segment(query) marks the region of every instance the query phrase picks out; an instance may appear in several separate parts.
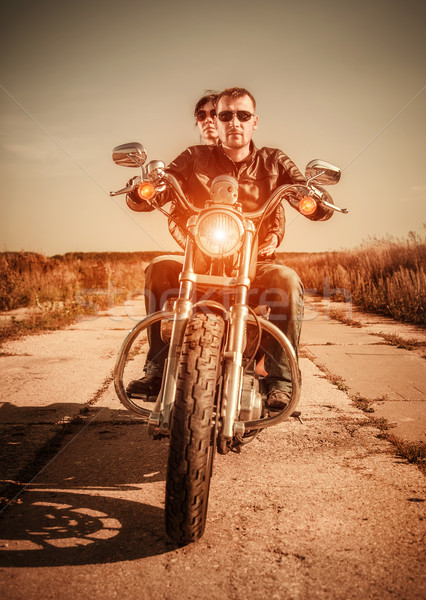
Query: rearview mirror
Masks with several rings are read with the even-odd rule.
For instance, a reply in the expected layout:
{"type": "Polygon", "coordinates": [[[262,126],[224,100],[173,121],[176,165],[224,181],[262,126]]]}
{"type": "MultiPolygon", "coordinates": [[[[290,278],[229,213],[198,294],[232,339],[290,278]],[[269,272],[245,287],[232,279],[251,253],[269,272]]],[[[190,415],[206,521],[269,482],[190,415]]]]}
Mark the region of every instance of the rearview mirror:
{"type": "Polygon", "coordinates": [[[141,167],[145,163],[147,156],[146,151],[142,144],[135,142],[124,144],[118,146],[113,149],[112,157],[115,164],[127,167],[141,167]]]}
{"type": "Polygon", "coordinates": [[[331,185],[336,184],[340,181],[341,172],[339,168],[323,160],[315,159],[308,163],[305,170],[305,175],[308,181],[313,180],[317,183],[323,185],[331,185]]]}

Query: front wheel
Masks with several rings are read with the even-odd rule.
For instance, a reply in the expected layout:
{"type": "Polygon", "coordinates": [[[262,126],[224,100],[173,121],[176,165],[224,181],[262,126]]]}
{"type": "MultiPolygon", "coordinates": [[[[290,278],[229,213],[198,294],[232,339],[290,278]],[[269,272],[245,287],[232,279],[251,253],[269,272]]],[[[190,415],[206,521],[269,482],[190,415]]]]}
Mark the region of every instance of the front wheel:
{"type": "Polygon", "coordinates": [[[182,347],[175,400],[170,433],[170,444],[166,483],[166,497],[165,510],[167,535],[175,542],[181,545],[192,542],[201,537],[205,527],[210,483],[213,461],[215,439],[215,400],[221,362],[221,352],[225,327],[223,318],[215,314],[196,313],[188,322],[182,347]]]}

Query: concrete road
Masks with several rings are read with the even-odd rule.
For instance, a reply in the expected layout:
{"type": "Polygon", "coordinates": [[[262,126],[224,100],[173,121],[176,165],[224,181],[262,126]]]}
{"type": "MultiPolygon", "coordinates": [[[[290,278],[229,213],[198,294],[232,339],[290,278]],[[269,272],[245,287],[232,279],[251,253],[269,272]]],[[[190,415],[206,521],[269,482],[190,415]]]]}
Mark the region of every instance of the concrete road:
{"type": "Polygon", "coordinates": [[[392,433],[409,442],[426,442],[426,331],[412,325],[398,323],[387,317],[364,313],[355,308],[350,304],[336,303],[307,297],[305,304],[305,319],[302,330],[302,344],[308,357],[330,374],[330,380],[337,376],[351,396],[367,401],[376,418],[385,418],[392,428],[392,433]],[[329,315],[334,315],[352,326],[339,322],[329,315]],[[390,345],[389,340],[402,346],[390,345]],[[412,350],[405,349],[411,345],[412,350]]]}
{"type": "MultiPolygon", "coordinates": [[[[111,374],[117,352],[126,331],[138,320],[139,304],[118,307],[113,314],[80,323],[64,331],[26,338],[2,346],[1,379],[2,494],[15,499],[1,512],[0,579],[3,598],[32,600],[38,598],[246,599],[377,598],[423,599],[426,595],[424,552],[426,485],[421,471],[398,457],[390,443],[377,437],[378,431],[363,412],[354,407],[349,394],[369,392],[368,381],[375,385],[370,398],[381,406],[391,402],[421,405],[424,368],[420,353],[390,347],[366,324],[362,330],[328,320],[327,308],[309,303],[305,316],[301,365],[304,386],[300,405],[304,424],[294,420],[262,432],[242,453],[216,457],[206,532],[200,541],[184,548],[176,548],[166,540],[163,524],[164,488],[167,441],[150,440],[145,425],[121,408],[112,389],[111,374]],[[398,369],[403,369],[407,385],[401,390],[401,378],[393,378],[396,360],[385,361],[388,349],[398,352],[398,369]],[[348,394],[324,377],[324,365],[331,374],[347,376],[348,394]],[[363,365],[349,367],[355,356],[368,356],[363,365]],[[382,362],[375,368],[376,355],[382,362]]],[[[128,376],[141,371],[139,357],[130,364],[128,376]]]]}

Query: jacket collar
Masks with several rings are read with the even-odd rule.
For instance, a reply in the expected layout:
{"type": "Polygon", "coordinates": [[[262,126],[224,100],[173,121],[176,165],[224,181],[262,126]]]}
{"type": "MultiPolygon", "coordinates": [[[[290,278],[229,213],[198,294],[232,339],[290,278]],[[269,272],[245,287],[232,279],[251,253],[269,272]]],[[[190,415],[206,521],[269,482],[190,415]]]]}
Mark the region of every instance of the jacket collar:
{"type": "MultiPolygon", "coordinates": [[[[253,159],[254,156],[257,151],[257,149],[252,139],[250,142],[250,149],[249,153],[246,158],[239,162],[238,164],[250,163],[253,159]]],[[[221,141],[218,141],[217,146],[216,146],[219,150],[222,155],[232,162],[234,162],[226,153],[223,149],[223,147],[221,141]]]]}

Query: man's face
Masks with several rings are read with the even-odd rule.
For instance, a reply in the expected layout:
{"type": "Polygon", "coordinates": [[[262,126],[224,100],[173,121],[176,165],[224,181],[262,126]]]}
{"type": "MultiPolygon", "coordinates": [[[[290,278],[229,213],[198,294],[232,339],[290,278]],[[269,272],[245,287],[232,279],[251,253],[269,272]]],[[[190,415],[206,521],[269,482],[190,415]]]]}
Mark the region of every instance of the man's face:
{"type": "Polygon", "coordinates": [[[215,110],[213,104],[210,100],[200,108],[199,111],[206,111],[206,118],[203,120],[197,120],[197,124],[202,138],[208,143],[217,143],[218,135],[215,123],[215,119],[211,112],[215,110]]]}
{"type": "Polygon", "coordinates": [[[249,144],[252,138],[253,132],[257,128],[258,122],[258,118],[256,115],[252,117],[247,121],[240,121],[235,113],[235,111],[245,111],[252,114],[254,113],[254,108],[253,103],[249,96],[244,96],[235,100],[226,96],[222,96],[216,108],[217,114],[224,111],[233,111],[232,117],[230,121],[222,121],[216,116],[216,122],[219,138],[224,147],[236,149],[245,147],[249,144]]]}

